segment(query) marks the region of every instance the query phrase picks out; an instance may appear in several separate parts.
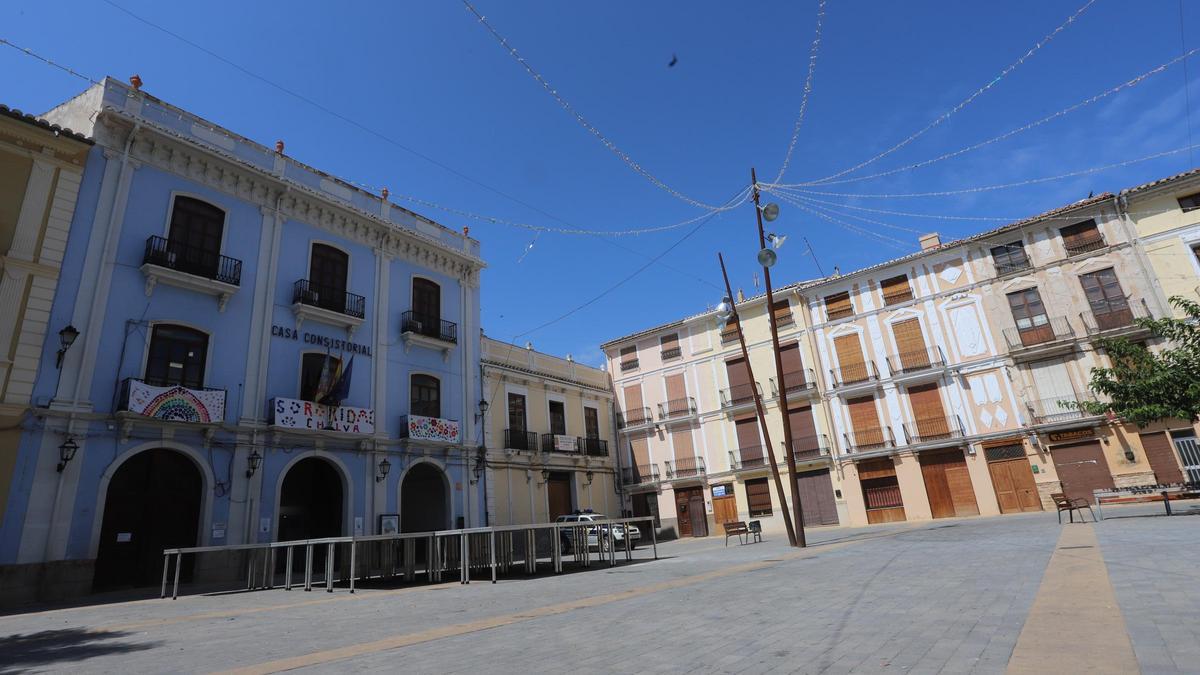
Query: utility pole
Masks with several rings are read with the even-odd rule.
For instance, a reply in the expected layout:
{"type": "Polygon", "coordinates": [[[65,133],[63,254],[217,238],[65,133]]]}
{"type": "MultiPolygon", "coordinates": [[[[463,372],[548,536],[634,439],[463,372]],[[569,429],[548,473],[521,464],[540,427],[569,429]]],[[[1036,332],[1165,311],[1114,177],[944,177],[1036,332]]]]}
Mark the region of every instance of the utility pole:
{"type": "MultiPolygon", "coordinates": [[[[778,403],[783,423],[785,460],[788,468],[792,502],[792,516],[796,525],[796,536],[793,546],[806,547],[802,506],[800,501],[794,453],[793,439],[790,424],[787,390],[782,363],[778,333],[777,319],[774,311],[773,292],[769,268],[766,264],[762,266],[767,303],[767,311],[773,348],[778,391],[777,395],[778,403]]],[[[763,220],[755,170],[751,167],[752,185],[752,196],[755,209],[760,250],[765,249],[767,245],[763,227],[763,220]]],[[[768,440],[768,452],[772,454],[772,466],[774,467],[773,449],[768,440]]],[[[781,490],[781,502],[786,513],[786,503],[781,490]]],[[[764,437],[766,424],[763,418],[764,437]]],[[[777,472],[775,480],[779,480],[777,472]]]]}
{"type": "Polygon", "coordinates": [[[736,308],[722,255],[718,253],[719,260],[726,289],[726,295],[733,320],[734,320],[745,367],[747,371],[761,429],[766,446],[766,451],[782,508],[783,515],[790,545],[794,547],[798,545],[791,515],[786,507],[786,500],[778,465],[773,452],[765,415],[765,411],[752,369],[739,315],[736,308]]]}

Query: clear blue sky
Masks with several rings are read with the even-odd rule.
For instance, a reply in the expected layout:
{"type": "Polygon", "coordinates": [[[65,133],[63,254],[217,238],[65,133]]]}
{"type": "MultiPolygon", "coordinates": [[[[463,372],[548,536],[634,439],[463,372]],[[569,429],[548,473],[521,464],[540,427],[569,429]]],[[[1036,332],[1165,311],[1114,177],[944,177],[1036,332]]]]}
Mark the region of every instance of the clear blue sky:
{"type": "MultiPolygon", "coordinates": [[[[458,2],[189,2],[113,1],[512,197],[537,206],[542,213],[480,187],[281,93],[99,1],[53,3],[11,0],[0,5],[0,36],[78,69],[92,77],[141,75],[149,92],[267,145],[285,138],[288,155],[353,181],[513,221],[614,230],[673,223],[701,214],[636,175],[559,108],[458,2]]],[[[477,2],[480,11],[580,110],[629,154],[670,185],[707,203],[722,202],[747,184],[751,165],[770,180],[782,161],[801,98],[817,2],[477,2]]],[[[788,178],[794,182],[822,177],[871,157],[926,125],[991,79],[1084,4],[1085,0],[1024,0],[1005,2],[829,0],[810,107],[788,178]]],[[[995,136],[1085,99],[1180,55],[1180,0],[1098,0],[1078,21],[966,108],[911,145],[859,173],[903,166],[995,136]]],[[[835,192],[884,193],[949,190],[1050,176],[1187,146],[1183,67],[1177,65],[1138,86],[1026,133],[951,160],[892,176],[827,188],[835,192]]],[[[454,228],[467,224],[484,245],[483,325],[490,336],[506,340],[550,320],[598,294],[679,240],[688,229],[617,239],[623,250],[597,237],[544,234],[521,261],[533,233],[412,207],[454,228]]],[[[750,205],[714,219],[632,281],[563,321],[519,338],[544,350],[599,364],[599,342],[704,309],[719,298],[718,249],[729,259],[734,284],[752,292],[756,242],[750,205]]],[[[1026,216],[1084,197],[1188,169],[1185,153],[1091,175],[987,193],[913,199],[826,199],[873,208],[953,215],[1026,216]]],[[[792,235],[774,272],[777,284],[818,276],[798,237],[808,236],[826,271],[855,269],[902,253],[786,204],[774,230],[792,235]]],[[[38,113],[81,90],[85,83],[0,46],[0,102],[38,113]]],[[[985,229],[989,224],[843,211],[951,238],[985,229]]],[[[1184,0],[1189,49],[1199,47],[1200,5],[1184,0]]],[[[1200,138],[1200,55],[1191,59],[1193,124],[1200,138]]],[[[915,234],[837,216],[846,221],[915,243],[915,234]]]]}

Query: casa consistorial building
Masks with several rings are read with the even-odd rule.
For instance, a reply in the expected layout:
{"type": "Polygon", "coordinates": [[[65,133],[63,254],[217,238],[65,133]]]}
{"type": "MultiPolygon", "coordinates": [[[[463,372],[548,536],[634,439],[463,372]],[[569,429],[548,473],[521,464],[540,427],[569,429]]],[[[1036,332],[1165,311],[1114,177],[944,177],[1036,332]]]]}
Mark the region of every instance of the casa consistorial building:
{"type": "MultiPolygon", "coordinates": [[[[480,457],[479,276],[484,266],[477,241],[403,208],[289,157],[281,141],[269,148],[144,93],[137,78],[132,87],[108,78],[44,115],[47,120],[89,134],[97,143],[88,156],[48,332],[71,326],[79,335],[56,366],[57,341],[46,340],[33,393],[35,413],[26,420],[0,535],[0,574],[8,595],[43,598],[152,583],[159,579],[162,549],[481,525],[487,512],[476,472],[480,457]]],[[[196,568],[186,576],[221,572],[196,568]]]]}

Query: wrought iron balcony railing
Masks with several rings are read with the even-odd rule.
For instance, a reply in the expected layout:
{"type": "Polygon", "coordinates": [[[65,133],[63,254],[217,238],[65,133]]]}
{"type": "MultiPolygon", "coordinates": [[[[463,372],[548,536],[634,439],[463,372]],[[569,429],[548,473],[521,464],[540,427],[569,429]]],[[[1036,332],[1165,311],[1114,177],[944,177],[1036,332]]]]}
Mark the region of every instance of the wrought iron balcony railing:
{"type": "Polygon", "coordinates": [[[541,435],[541,452],[548,453],[576,454],[580,452],[580,438],[573,436],[562,434],[545,433],[541,435]]]}
{"type": "Polygon", "coordinates": [[[768,466],[769,461],[764,452],[764,448],[760,445],[755,445],[751,446],[744,446],[735,451],[729,451],[730,467],[736,471],[760,468],[768,466]]]}
{"type": "Polygon", "coordinates": [[[906,287],[888,292],[883,293],[884,306],[891,306],[903,303],[913,299],[915,295],[910,287],[906,287]]]}
{"type": "Polygon", "coordinates": [[[626,359],[620,362],[620,368],[622,372],[627,372],[627,371],[635,369],[639,367],[639,361],[636,357],[632,359],[626,359]]]}
{"type": "Polygon", "coordinates": [[[531,451],[537,449],[537,433],[526,431],[522,429],[504,429],[505,449],[522,450],[531,451]]]}
{"type": "Polygon", "coordinates": [[[617,413],[616,417],[617,427],[623,429],[643,426],[653,422],[653,417],[649,407],[642,407],[629,410],[622,413],[617,413]]]}
{"type": "Polygon", "coordinates": [[[996,274],[998,277],[1017,273],[1031,268],[1032,264],[1027,257],[1024,260],[1017,262],[995,263],[996,274]]]}
{"type": "Polygon", "coordinates": [[[222,255],[218,252],[203,248],[189,245],[159,236],[150,236],[146,242],[143,264],[150,264],[236,286],[240,286],[242,261],[222,255]]]}
{"type": "Polygon", "coordinates": [[[365,297],[336,288],[319,285],[305,279],[296,280],[294,285],[293,302],[324,309],[361,319],[365,317],[365,297]]]}
{"type": "Polygon", "coordinates": [[[654,464],[645,464],[626,467],[622,467],[622,482],[627,485],[636,485],[641,484],[656,483],[661,480],[661,476],[658,466],[654,464]]]}
{"type": "Polygon", "coordinates": [[[761,386],[757,383],[752,384],[741,384],[720,390],[721,407],[726,408],[731,408],[740,407],[746,405],[753,405],[756,390],[761,394],[761,386]]]}
{"type": "MultiPolygon", "coordinates": [[[[787,372],[783,374],[785,386],[782,388],[789,397],[795,395],[803,393],[814,393],[816,388],[815,372],[811,367],[795,371],[787,372]]],[[[771,377],[770,382],[772,397],[780,396],[780,388],[776,377],[771,377]]]]}
{"type": "Polygon", "coordinates": [[[961,419],[956,415],[946,417],[938,417],[918,419],[911,423],[904,423],[903,428],[908,445],[963,438],[964,432],[961,419]]]}
{"type": "Polygon", "coordinates": [[[410,310],[402,313],[401,318],[401,331],[414,333],[446,342],[457,343],[457,323],[443,320],[438,317],[410,310]]]}
{"type": "Polygon", "coordinates": [[[599,438],[578,438],[579,453],[595,457],[606,457],[609,455],[607,441],[599,438]]]}
{"type": "Polygon", "coordinates": [[[1093,236],[1070,243],[1064,242],[1064,247],[1068,256],[1073,256],[1105,248],[1106,244],[1102,236],[1098,233],[1093,236]]]}
{"type": "Polygon", "coordinates": [[[862,363],[850,364],[830,370],[831,381],[834,387],[842,387],[873,382],[880,380],[878,370],[873,360],[869,360],[862,363]]]}
{"type": "Polygon", "coordinates": [[[1136,327],[1135,320],[1140,319],[1150,318],[1150,313],[1144,299],[1140,303],[1130,304],[1124,300],[1092,304],[1089,311],[1081,312],[1080,316],[1088,335],[1095,335],[1107,332],[1136,327]]]}
{"type": "Polygon", "coordinates": [[[1009,350],[1020,350],[1070,339],[1074,337],[1074,331],[1065,317],[1048,317],[1040,317],[1041,323],[1022,328],[1018,327],[1004,327],[1004,333],[1009,350]]]}
{"type": "Polygon", "coordinates": [[[665,361],[681,357],[682,352],[680,347],[677,346],[664,349],[661,350],[660,357],[661,361],[665,361]]]}
{"type": "Polygon", "coordinates": [[[792,439],[793,455],[796,461],[809,461],[830,456],[832,445],[829,438],[826,434],[816,434],[792,439]]]}
{"type": "Polygon", "coordinates": [[[844,437],[847,448],[853,452],[861,452],[886,448],[890,448],[895,446],[894,438],[890,427],[885,426],[879,428],[860,430],[862,431],[845,432],[844,437]]]}
{"type": "Polygon", "coordinates": [[[940,347],[936,346],[932,348],[904,352],[887,356],[887,362],[890,373],[893,378],[931,370],[943,369],[946,365],[944,355],[940,347]]]}
{"type": "Polygon", "coordinates": [[[691,416],[697,414],[697,406],[694,397],[683,397],[685,398],[675,399],[662,403],[658,403],[659,417],[660,420],[675,419],[691,416]]]}
{"type": "Polygon", "coordinates": [[[1052,424],[1082,419],[1093,415],[1075,407],[1074,404],[1090,399],[1086,396],[1077,395],[1054,397],[1030,401],[1029,408],[1034,425],[1052,424]]]}
{"type": "Polygon", "coordinates": [[[786,311],[777,311],[775,314],[775,318],[777,327],[780,328],[791,326],[795,323],[794,317],[790,308],[786,311]]]}
{"type": "Polygon", "coordinates": [[[706,471],[703,457],[695,456],[672,460],[664,461],[665,474],[668,479],[676,479],[704,475],[706,471]]]}
{"type": "Polygon", "coordinates": [[[728,327],[730,328],[723,329],[720,334],[720,338],[722,345],[737,341],[738,339],[738,332],[736,327],[728,327]]]}
{"type": "Polygon", "coordinates": [[[171,422],[222,423],[225,417],[226,390],[181,384],[156,378],[126,378],[121,382],[120,393],[117,410],[171,422]],[[187,395],[180,395],[177,389],[185,390],[187,395]]]}

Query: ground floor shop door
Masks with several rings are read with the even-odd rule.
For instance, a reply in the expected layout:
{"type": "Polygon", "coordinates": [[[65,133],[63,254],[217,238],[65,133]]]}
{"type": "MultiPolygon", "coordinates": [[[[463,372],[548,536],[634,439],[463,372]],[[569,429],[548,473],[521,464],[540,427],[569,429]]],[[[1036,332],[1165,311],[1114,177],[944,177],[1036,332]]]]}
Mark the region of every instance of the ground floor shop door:
{"type": "Polygon", "coordinates": [[[1172,434],[1174,443],[1182,461],[1184,471],[1186,475],[1186,480],[1190,482],[1200,482],[1200,446],[1197,442],[1196,436],[1190,433],[1172,434]]]}
{"type": "Polygon", "coordinates": [[[1172,441],[1166,432],[1155,432],[1141,434],[1140,438],[1143,450],[1155,474],[1155,481],[1160,484],[1170,484],[1183,482],[1183,475],[1179,463],[1176,459],[1172,441]]]}
{"type": "Polygon", "coordinates": [[[571,474],[564,472],[554,472],[549,475],[547,482],[548,498],[549,520],[554,521],[558,516],[570,514],[573,510],[571,495],[571,474]]]}
{"type": "Polygon", "coordinates": [[[739,521],[738,515],[736,498],[733,493],[733,489],[731,484],[722,485],[713,486],[712,490],[713,494],[713,504],[714,522],[719,525],[728,522],[739,521]]]}
{"type": "Polygon", "coordinates": [[[1051,453],[1062,487],[1062,492],[1070,499],[1082,498],[1091,503],[1095,503],[1093,491],[1099,489],[1114,489],[1114,482],[1099,440],[1051,447],[1051,453]]]}
{"type": "Polygon", "coordinates": [[[677,514],[677,519],[680,536],[703,537],[708,536],[704,493],[702,487],[694,487],[690,488],[677,488],[674,492],[677,514]]]}
{"type": "Polygon", "coordinates": [[[961,448],[942,451],[928,451],[920,454],[919,460],[933,518],[957,517],[978,515],[979,511],[965,460],[961,448]]]}
{"type": "Polygon", "coordinates": [[[1000,510],[1003,514],[1043,510],[1023,444],[1019,442],[1001,446],[986,448],[984,452],[988,461],[989,472],[1000,510]]]}
{"type": "Polygon", "coordinates": [[[868,522],[872,524],[902,521],[907,520],[893,460],[888,458],[859,461],[857,466],[868,522]]]}
{"type": "Polygon", "coordinates": [[[812,471],[798,472],[796,477],[803,513],[804,525],[808,526],[821,525],[838,525],[839,521],[834,493],[829,469],[821,469],[812,471]]]}

